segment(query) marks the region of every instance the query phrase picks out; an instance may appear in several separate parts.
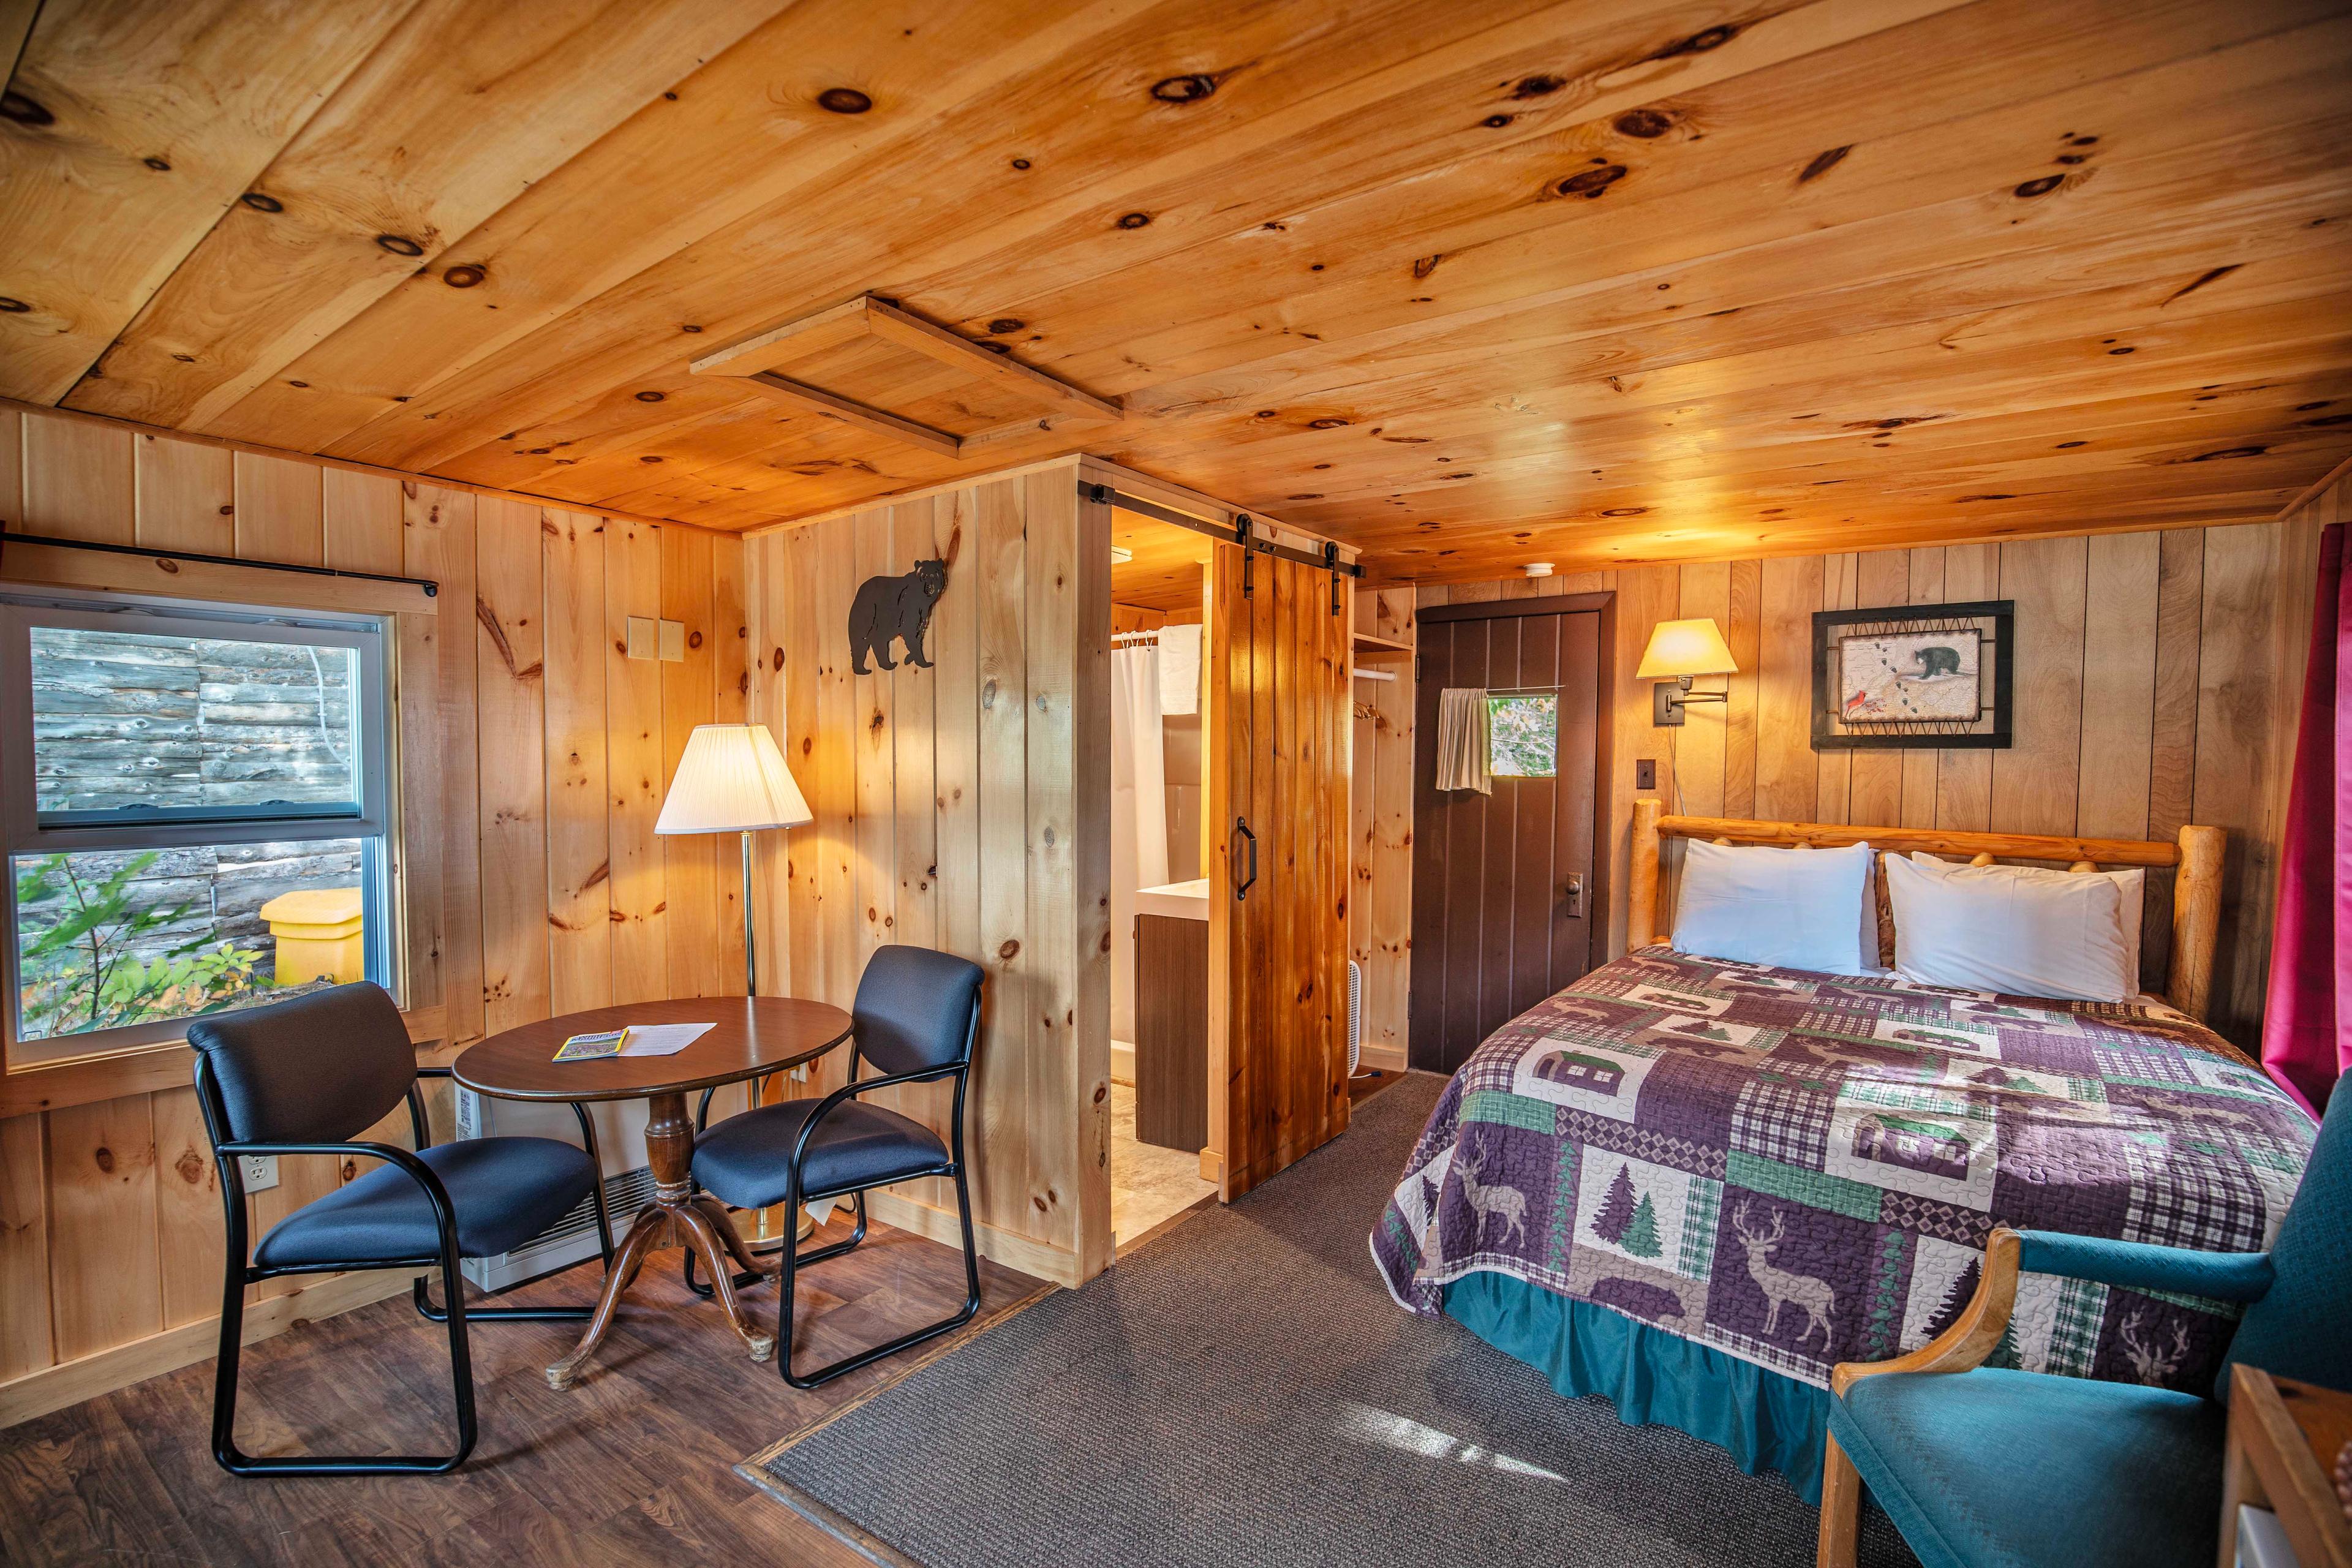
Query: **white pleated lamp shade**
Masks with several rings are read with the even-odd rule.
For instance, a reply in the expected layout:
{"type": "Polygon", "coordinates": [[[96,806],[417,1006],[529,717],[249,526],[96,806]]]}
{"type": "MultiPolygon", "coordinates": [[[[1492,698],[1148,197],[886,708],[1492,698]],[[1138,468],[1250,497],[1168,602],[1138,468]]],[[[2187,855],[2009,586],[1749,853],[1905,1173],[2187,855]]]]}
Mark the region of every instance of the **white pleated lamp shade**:
{"type": "Polygon", "coordinates": [[[813,820],[812,814],[771,731],[763,725],[713,724],[698,726],[692,731],[656,822],[656,834],[677,835],[797,827],[813,820]]]}

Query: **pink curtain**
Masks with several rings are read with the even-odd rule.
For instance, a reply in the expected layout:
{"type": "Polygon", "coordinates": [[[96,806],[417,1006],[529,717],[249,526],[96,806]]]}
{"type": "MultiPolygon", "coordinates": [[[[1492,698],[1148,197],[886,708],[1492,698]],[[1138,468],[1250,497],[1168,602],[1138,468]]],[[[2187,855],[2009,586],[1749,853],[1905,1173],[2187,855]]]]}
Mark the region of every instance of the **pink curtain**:
{"type": "Polygon", "coordinates": [[[2262,1048],[2268,1073],[2315,1112],[2323,1109],[2337,1076],[2352,1067],[2352,576],[2345,573],[2346,526],[2338,522],[2325,529],[2321,541],[2316,603],[2285,831],[2262,1048]]]}

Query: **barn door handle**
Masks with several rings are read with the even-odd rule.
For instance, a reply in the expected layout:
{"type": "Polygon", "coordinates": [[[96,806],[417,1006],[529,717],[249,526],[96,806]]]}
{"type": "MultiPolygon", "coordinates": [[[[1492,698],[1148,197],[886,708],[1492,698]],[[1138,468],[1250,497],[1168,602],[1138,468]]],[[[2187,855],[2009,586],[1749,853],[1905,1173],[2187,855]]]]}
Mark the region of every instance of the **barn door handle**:
{"type": "Polygon", "coordinates": [[[1244,818],[1237,816],[1234,827],[1229,858],[1235,877],[1234,896],[1237,901],[1245,900],[1247,891],[1255,885],[1258,875],[1256,837],[1244,818]],[[1239,869],[1244,841],[1246,845],[1246,876],[1242,876],[1239,869]]]}

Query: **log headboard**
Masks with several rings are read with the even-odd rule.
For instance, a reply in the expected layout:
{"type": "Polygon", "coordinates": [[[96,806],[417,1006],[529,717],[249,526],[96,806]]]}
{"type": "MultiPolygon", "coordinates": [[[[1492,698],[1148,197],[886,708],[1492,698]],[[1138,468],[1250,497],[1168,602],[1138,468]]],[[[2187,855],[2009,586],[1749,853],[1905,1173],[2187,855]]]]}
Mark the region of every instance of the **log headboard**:
{"type": "Polygon", "coordinates": [[[2113,868],[2176,868],[2166,1000],[2200,1023],[2208,1016],[2220,915],[2226,831],[2215,826],[2184,826],[2172,842],[1666,816],[1657,798],[1635,801],[1629,897],[1628,947],[1636,949],[1654,940],[1661,928],[1659,902],[1661,857],[1665,838],[1696,838],[1743,845],[1839,847],[1866,841],[1878,850],[1901,854],[1921,851],[1990,861],[2000,858],[2062,863],[2080,870],[2113,868]]]}

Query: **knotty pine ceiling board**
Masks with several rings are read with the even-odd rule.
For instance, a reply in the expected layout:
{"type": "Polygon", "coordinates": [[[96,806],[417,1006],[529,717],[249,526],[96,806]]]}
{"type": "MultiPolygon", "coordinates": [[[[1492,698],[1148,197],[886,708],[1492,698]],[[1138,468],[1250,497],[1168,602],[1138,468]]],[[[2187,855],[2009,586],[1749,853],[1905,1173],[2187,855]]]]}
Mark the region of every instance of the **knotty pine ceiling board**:
{"type": "Polygon", "coordinates": [[[1204,569],[1215,546],[1207,536],[1114,508],[1111,521],[1113,547],[1131,552],[1128,561],[1114,560],[1111,567],[1112,598],[1115,603],[1170,612],[1189,611],[1197,616],[1203,607],[1204,569]]]}
{"type": "Polygon", "coordinates": [[[454,0],[362,0],[330,9],[241,0],[130,0],[104,11],[47,6],[25,43],[0,133],[0,391],[64,406],[725,529],[756,527],[1045,457],[1088,450],[1361,546],[1370,580],[1473,580],[1516,569],[1847,549],[2266,518],[2352,449],[2352,13],[2346,0],[1591,0],[1270,5],[1243,0],[969,6],[948,0],[664,0],[620,12],[589,0],[488,9],[454,0]],[[955,458],[687,371],[698,355],[868,292],[1127,409],[1118,423],[1020,424],[1033,406],[870,340],[810,356],[793,377],[926,425],[1012,432],[955,458]]]}

